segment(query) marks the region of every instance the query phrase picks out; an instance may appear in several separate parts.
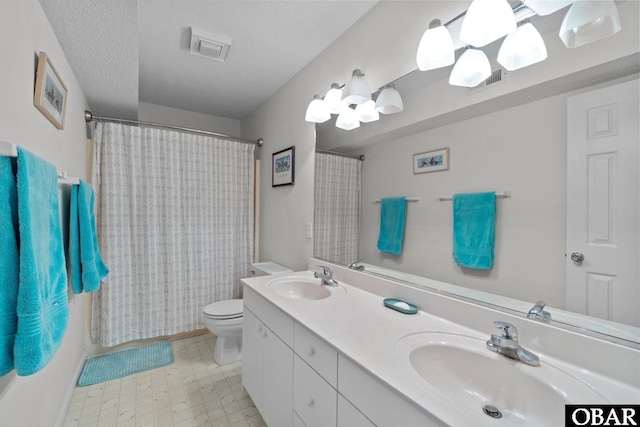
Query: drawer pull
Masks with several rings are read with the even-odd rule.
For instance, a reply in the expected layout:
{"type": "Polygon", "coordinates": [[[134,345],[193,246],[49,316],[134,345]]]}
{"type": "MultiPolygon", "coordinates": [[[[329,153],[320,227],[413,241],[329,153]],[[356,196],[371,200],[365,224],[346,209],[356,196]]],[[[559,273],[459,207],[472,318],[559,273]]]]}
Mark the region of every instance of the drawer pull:
{"type": "Polygon", "coordinates": [[[306,404],[307,407],[312,407],[314,403],[313,397],[312,399],[311,397],[307,399],[306,404]]]}
{"type": "Polygon", "coordinates": [[[261,333],[262,331],[262,326],[258,326],[256,329],[258,333],[261,333]]]}
{"type": "Polygon", "coordinates": [[[315,353],[315,351],[313,347],[309,347],[307,351],[307,355],[310,357],[313,357],[315,353]]]}

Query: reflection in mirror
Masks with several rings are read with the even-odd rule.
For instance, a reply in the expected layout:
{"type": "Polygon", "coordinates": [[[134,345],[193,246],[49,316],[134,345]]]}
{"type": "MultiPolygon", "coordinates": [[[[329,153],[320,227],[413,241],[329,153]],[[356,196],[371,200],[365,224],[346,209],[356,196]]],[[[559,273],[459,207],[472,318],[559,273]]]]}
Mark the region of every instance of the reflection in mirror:
{"type": "MultiPolygon", "coordinates": [[[[512,73],[499,86],[468,90],[448,87],[446,70],[428,76],[416,71],[394,82],[405,100],[405,112],[350,132],[336,130],[332,121],[317,126],[317,148],[352,155],[365,155],[366,161],[361,163],[360,210],[351,209],[352,219],[340,218],[341,222],[359,223],[358,249],[347,253],[340,247],[345,231],[334,233],[339,242],[315,242],[315,257],[347,265],[362,258],[366,272],[383,275],[527,314],[542,299],[551,318],[537,318],[604,334],[623,344],[640,344],[640,269],[638,265],[640,226],[638,130],[638,19],[626,19],[618,42],[630,42],[635,54],[611,55],[608,62],[576,69],[574,61],[567,60],[572,72],[562,73],[564,46],[528,78],[534,83],[528,85],[512,73]],[[488,271],[459,267],[452,258],[452,201],[437,198],[460,193],[511,190],[511,197],[496,199],[495,266],[488,271]],[[402,253],[396,256],[377,251],[381,209],[375,199],[418,195],[419,201],[407,205],[406,227],[402,253]],[[449,148],[450,169],[414,175],[413,154],[449,148]],[[620,148],[605,147],[617,135],[623,140],[620,148]],[[571,259],[574,252],[585,254],[582,264],[571,259]],[[607,255],[598,251],[617,248],[622,250],[607,255]],[[603,152],[583,150],[597,145],[603,152]],[[536,80],[542,74],[551,76],[547,81],[536,80]],[[331,251],[342,249],[338,257],[331,251]]],[[[594,44],[580,54],[607,56],[611,51],[606,44],[594,44]]],[[[637,2],[619,3],[621,17],[637,16],[637,2]]],[[[325,223],[336,209],[325,209],[316,196],[316,239],[320,208],[325,223]]]]}
{"type": "Polygon", "coordinates": [[[358,260],[360,224],[361,166],[363,158],[317,150],[315,157],[314,198],[314,257],[330,260],[342,264],[349,265],[358,260]]]}

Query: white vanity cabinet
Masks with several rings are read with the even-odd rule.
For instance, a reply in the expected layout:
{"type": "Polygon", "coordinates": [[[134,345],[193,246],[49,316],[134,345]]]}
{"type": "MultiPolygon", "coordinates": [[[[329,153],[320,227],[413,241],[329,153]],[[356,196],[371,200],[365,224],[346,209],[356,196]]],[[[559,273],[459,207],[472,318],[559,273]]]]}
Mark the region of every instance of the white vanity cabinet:
{"type": "Polygon", "coordinates": [[[338,374],[339,392],[364,414],[375,425],[379,427],[395,427],[399,426],[408,427],[438,427],[447,425],[410,402],[386,385],[382,383],[344,356],[340,355],[338,359],[338,374]]]}
{"type": "Polygon", "coordinates": [[[292,427],[293,423],[292,413],[293,385],[293,320],[281,311],[251,290],[245,287],[244,295],[243,344],[243,385],[253,400],[268,426],[292,427]]]}
{"type": "Polygon", "coordinates": [[[243,384],[269,427],[383,427],[412,426],[429,427],[442,425],[342,355],[333,347],[269,302],[246,285],[244,291],[243,358],[243,384]]]}

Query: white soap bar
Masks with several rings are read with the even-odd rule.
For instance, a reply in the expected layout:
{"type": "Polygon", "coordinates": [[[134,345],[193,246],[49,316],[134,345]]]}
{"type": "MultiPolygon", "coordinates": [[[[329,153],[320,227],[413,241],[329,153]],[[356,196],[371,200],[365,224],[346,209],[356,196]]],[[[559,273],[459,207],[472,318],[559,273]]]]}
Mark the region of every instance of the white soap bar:
{"type": "Polygon", "coordinates": [[[401,301],[394,303],[394,306],[402,309],[407,310],[411,309],[411,307],[405,302],[399,302],[401,301]]]}

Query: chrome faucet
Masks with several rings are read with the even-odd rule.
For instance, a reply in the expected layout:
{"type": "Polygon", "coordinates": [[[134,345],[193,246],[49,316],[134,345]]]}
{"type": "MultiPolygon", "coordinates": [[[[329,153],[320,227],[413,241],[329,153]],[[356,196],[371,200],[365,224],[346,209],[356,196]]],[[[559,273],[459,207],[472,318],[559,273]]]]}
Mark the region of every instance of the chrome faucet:
{"type": "Polygon", "coordinates": [[[543,321],[548,322],[551,318],[551,314],[547,311],[543,310],[547,302],[540,300],[535,303],[535,304],[529,311],[527,317],[534,319],[543,321]]]}
{"type": "Polygon", "coordinates": [[[317,272],[313,273],[315,278],[320,278],[321,280],[321,284],[331,286],[337,286],[338,282],[334,279],[332,277],[332,272],[330,268],[326,266],[318,265],[315,267],[323,269],[323,273],[322,274],[317,272]]]}
{"type": "Polygon", "coordinates": [[[365,270],[365,266],[363,265],[359,265],[357,264],[362,262],[361,259],[350,264],[349,268],[352,269],[359,271],[363,271],[365,270]]]}
{"type": "Polygon", "coordinates": [[[539,366],[540,362],[538,356],[525,349],[519,345],[518,340],[517,330],[515,326],[509,323],[500,321],[495,321],[494,323],[496,327],[502,331],[501,335],[491,335],[491,339],[486,342],[487,347],[491,350],[513,359],[521,361],[526,364],[534,366],[539,366]]]}

